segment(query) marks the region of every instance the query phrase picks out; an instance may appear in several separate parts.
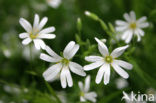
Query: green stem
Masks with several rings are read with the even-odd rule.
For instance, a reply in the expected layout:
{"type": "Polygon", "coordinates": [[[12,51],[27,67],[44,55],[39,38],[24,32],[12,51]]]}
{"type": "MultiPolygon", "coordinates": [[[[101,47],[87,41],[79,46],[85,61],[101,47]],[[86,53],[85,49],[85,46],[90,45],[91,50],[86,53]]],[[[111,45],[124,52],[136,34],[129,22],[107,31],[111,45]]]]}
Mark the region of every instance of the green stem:
{"type": "Polygon", "coordinates": [[[101,25],[102,29],[105,31],[108,36],[114,39],[118,46],[120,46],[120,43],[119,45],[117,38],[116,40],[115,33],[113,32],[110,31],[112,30],[109,30],[108,26],[106,24],[103,20],[99,18],[98,20],[101,25]]]}
{"type": "Polygon", "coordinates": [[[59,99],[53,89],[49,84],[49,83],[45,81],[45,83],[47,87],[50,92],[56,99],[58,103],[61,103],[60,99],[59,99]]]}

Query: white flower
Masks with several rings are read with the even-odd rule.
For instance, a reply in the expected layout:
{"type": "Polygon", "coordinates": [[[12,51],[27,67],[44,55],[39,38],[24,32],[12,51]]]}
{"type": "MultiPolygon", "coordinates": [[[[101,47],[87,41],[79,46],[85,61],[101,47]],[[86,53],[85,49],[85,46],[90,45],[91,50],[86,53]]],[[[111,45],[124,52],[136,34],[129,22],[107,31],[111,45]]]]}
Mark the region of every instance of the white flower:
{"type": "Polygon", "coordinates": [[[128,70],[131,70],[132,69],[132,65],[126,62],[121,60],[120,60],[115,59],[118,58],[128,47],[128,45],[126,46],[121,47],[117,48],[116,48],[110,55],[106,46],[103,42],[96,38],[95,39],[98,43],[98,48],[100,52],[103,55],[101,56],[91,56],[85,57],[85,60],[91,62],[92,62],[94,63],[84,66],[84,70],[88,71],[96,68],[100,67],[100,68],[97,74],[96,78],[96,82],[98,85],[101,81],[103,76],[104,78],[104,83],[105,85],[109,83],[110,77],[110,66],[112,66],[117,73],[122,77],[124,78],[128,78],[129,77],[128,73],[123,70],[122,67],[128,70]]]}
{"type": "Polygon", "coordinates": [[[27,45],[31,42],[33,41],[36,48],[38,49],[43,48],[41,49],[45,49],[45,45],[46,46],[43,40],[41,39],[51,39],[55,38],[55,35],[50,33],[55,31],[55,28],[53,26],[51,27],[46,28],[42,30],[42,29],[47,22],[48,18],[46,17],[44,17],[41,21],[40,23],[39,20],[39,16],[36,14],[35,13],[33,28],[31,25],[28,21],[23,18],[19,18],[21,19],[19,21],[21,25],[26,31],[26,32],[19,34],[19,36],[21,39],[25,39],[22,42],[23,45],[27,45]]]}
{"type": "Polygon", "coordinates": [[[61,0],[46,0],[49,6],[51,6],[53,8],[58,8],[61,3],[61,0]]]}
{"type": "Polygon", "coordinates": [[[83,84],[80,80],[78,83],[79,87],[81,91],[80,96],[80,100],[81,102],[85,102],[87,100],[94,102],[96,102],[96,98],[97,96],[96,92],[89,92],[90,86],[90,81],[91,77],[89,76],[87,76],[85,80],[85,85],[83,85],[83,84]]]}
{"type": "Polygon", "coordinates": [[[118,20],[116,22],[117,28],[116,26],[116,31],[120,32],[122,33],[121,38],[123,41],[124,39],[126,43],[129,43],[131,40],[134,34],[135,35],[137,36],[137,39],[138,43],[141,39],[141,36],[144,36],[144,30],[143,32],[142,28],[145,28],[149,26],[149,23],[147,22],[146,21],[147,18],[145,16],[140,18],[141,19],[136,20],[136,16],[134,12],[135,11],[131,11],[129,15],[126,13],[125,12],[124,17],[126,21],[118,20]]]}
{"type": "Polygon", "coordinates": [[[58,55],[52,50],[51,50],[47,45],[45,49],[46,51],[49,55],[42,53],[41,52],[40,58],[43,60],[48,61],[46,62],[57,63],[55,64],[50,67],[43,73],[43,77],[44,77],[46,81],[50,81],[53,80],[60,72],[60,78],[62,87],[66,89],[67,83],[69,87],[72,87],[73,86],[73,82],[70,71],[72,71],[72,72],[81,76],[85,76],[87,74],[84,71],[82,66],[76,63],[71,61],[71,60],[78,50],[79,49],[79,45],[77,43],[76,45],[74,41],[70,41],[72,42],[69,42],[67,46],[65,48],[63,52],[63,57],[61,57],[58,55]]]}
{"type": "Polygon", "coordinates": [[[5,49],[4,48],[3,53],[5,56],[5,57],[10,58],[12,54],[10,50],[9,49],[5,49]]]}
{"type": "Polygon", "coordinates": [[[118,80],[117,78],[115,82],[118,89],[122,89],[128,86],[128,84],[127,80],[126,80],[122,78],[118,78],[118,80]]]}

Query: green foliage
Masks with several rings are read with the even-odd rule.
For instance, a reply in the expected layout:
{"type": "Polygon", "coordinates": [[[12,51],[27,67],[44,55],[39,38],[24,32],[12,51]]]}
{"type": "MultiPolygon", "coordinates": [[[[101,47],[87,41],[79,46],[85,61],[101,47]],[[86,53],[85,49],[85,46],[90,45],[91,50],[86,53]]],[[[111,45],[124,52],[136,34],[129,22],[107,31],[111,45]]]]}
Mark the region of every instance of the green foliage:
{"type": "MultiPolygon", "coordinates": [[[[59,7],[55,9],[50,7],[44,0],[0,0],[0,46],[0,101],[4,101],[4,103],[13,103],[11,102],[20,103],[61,103],[63,99],[59,95],[64,96],[66,103],[81,103],[79,100],[79,92],[78,81],[82,81],[85,79],[79,76],[72,73],[72,76],[74,84],[73,87],[64,89],[62,88],[59,79],[51,83],[48,83],[43,80],[42,73],[51,65],[39,59],[39,54],[35,55],[35,53],[29,54],[29,50],[27,51],[28,55],[24,56],[24,51],[25,47],[21,43],[21,39],[19,39],[19,33],[24,31],[19,23],[19,18],[24,17],[33,24],[33,18],[35,13],[39,13],[40,17],[48,16],[48,22],[45,27],[53,25],[56,29],[56,39],[52,40],[45,40],[46,44],[47,44],[55,51],[59,54],[64,48],[69,41],[74,40],[80,45],[80,50],[72,60],[75,61],[82,65],[89,64],[84,60],[85,56],[93,55],[100,55],[98,49],[96,41],[95,42],[94,37],[98,37],[100,39],[107,39],[106,44],[109,48],[110,51],[119,46],[127,45],[122,41],[118,41],[116,38],[117,33],[116,33],[114,28],[115,26],[114,22],[119,19],[123,19],[123,14],[132,10],[136,11],[137,18],[139,18],[146,15],[150,24],[149,28],[145,29],[145,36],[143,37],[141,42],[136,42],[135,38],[130,44],[130,46],[121,58],[133,64],[133,70],[129,71],[128,72],[130,76],[128,80],[128,86],[121,90],[117,89],[115,82],[119,76],[112,70],[111,73],[111,79],[109,85],[104,85],[103,82],[98,85],[95,82],[96,75],[98,69],[91,71],[85,73],[91,75],[91,91],[96,91],[98,95],[97,99],[97,103],[115,103],[121,103],[122,93],[123,90],[128,91],[132,91],[137,92],[146,93],[147,89],[152,88],[156,89],[156,62],[155,64],[156,56],[155,52],[156,48],[156,28],[156,4],[155,0],[64,0],[59,7]],[[13,88],[8,92],[5,87],[13,88]],[[89,14],[85,15],[85,10],[89,11],[89,14]],[[112,43],[113,39],[116,43],[112,43]]],[[[86,103],[91,103],[87,101],[86,103]]]]}

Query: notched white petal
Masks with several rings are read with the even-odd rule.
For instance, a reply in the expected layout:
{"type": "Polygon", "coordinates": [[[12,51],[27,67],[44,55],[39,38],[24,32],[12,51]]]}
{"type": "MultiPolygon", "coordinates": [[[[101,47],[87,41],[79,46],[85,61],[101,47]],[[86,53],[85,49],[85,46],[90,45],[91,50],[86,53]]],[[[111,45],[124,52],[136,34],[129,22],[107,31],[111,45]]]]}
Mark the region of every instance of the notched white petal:
{"type": "Polygon", "coordinates": [[[40,30],[44,27],[48,20],[48,18],[46,17],[44,17],[39,24],[38,29],[40,30]]]}
{"type": "Polygon", "coordinates": [[[114,62],[113,64],[112,62],[112,65],[115,71],[122,77],[126,79],[129,77],[128,73],[119,66],[114,62]]]}
{"type": "Polygon", "coordinates": [[[120,60],[114,60],[115,63],[120,66],[128,70],[131,70],[133,67],[133,65],[127,62],[120,60]]]}
{"type": "Polygon", "coordinates": [[[92,63],[88,65],[84,66],[84,70],[87,71],[92,70],[101,66],[104,62],[102,61],[99,61],[92,63]]]}
{"type": "Polygon", "coordinates": [[[84,91],[87,92],[89,91],[90,87],[90,83],[91,79],[90,75],[88,75],[85,80],[85,84],[84,91]]]}
{"type": "Polygon", "coordinates": [[[23,40],[22,43],[24,45],[28,45],[32,40],[29,38],[27,38],[23,40]]]}
{"type": "Polygon", "coordinates": [[[58,59],[61,60],[63,58],[61,57],[54,52],[49,46],[46,46],[45,49],[47,53],[53,57],[58,59]]]}
{"type": "Polygon", "coordinates": [[[72,72],[81,76],[86,76],[86,73],[84,71],[82,66],[74,62],[69,62],[69,67],[72,72]]]}
{"type": "Polygon", "coordinates": [[[65,69],[64,70],[64,66],[63,68],[60,75],[61,84],[62,88],[66,88],[67,85],[66,74],[67,73],[65,69]]]}
{"type": "Polygon", "coordinates": [[[53,39],[57,36],[54,34],[39,34],[38,38],[47,39],[53,39]]]}
{"type": "Polygon", "coordinates": [[[86,56],[85,59],[86,61],[91,62],[101,61],[103,58],[104,57],[96,56],[86,56]]]}
{"type": "Polygon", "coordinates": [[[78,51],[80,46],[78,44],[74,45],[74,46],[70,52],[69,52],[67,57],[66,55],[67,59],[71,59],[77,52],[78,51]]]}
{"type": "Polygon", "coordinates": [[[59,60],[48,55],[43,53],[40,54],[40,59],[41,59],[48,62],[53,62],[54,63],[59,61],[59,60]]]}
{"type": "Polygon", "coordinates": [[[98,44],[98,48],[100,52],[103,56],[105,56],[109,55],[108,49],[106,45],[101,41],[97,38],[95,36],[95,40],[96,40],[98,44]]]}
{"type": "Polygon", "coordinates": [[[19,23],[20,21],[21,26],[29,33],[32,31],[32,27],[30,23],[25,19],[24,18],[20,18],[19,23]]]}
{"type": "Polygon", "coordinates": [[[46,70],[43,74],[43,76],[46,81],[50,81],[54,79],[58,74],[61,70],[62,66],[59,62],[58,64],[53,65],[46,70]]]}
{"type": "Polygon", "coordinates": [[[39,34],[48,34],[55,31],[55,27],[53,26],[51,27],[49,27],[44,29],[39,32],[39,34]]]}
{"type": "Polygon", "coordinates": [[[122,55],[125,50],[130,46],[128,45],[120,47],[119,47],[114,50],[113,51],[111,54],[112,57],[115,58],[116,58],[122,55]]]}
{"type": "Polygon", "coordinates": [[[23,39],[29,37],[29,34],[27,33],[20,33],[19,36],[19,38],[23,39]]]}

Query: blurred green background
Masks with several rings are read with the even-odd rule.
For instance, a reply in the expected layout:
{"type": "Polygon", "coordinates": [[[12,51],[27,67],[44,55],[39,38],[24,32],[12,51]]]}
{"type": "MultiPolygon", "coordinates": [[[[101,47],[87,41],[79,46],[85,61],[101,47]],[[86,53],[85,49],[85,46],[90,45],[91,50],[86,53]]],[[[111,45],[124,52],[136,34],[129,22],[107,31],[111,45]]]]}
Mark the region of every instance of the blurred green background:
{"type": "MultiPolygon", "coordinates": [[[[99,54],[96,43],[93,37],[104,38],[110,40],[110,38],[102,28],[99,23],[89,18],[84,15],[84,11],[87,10],[92,12],[98,15],[106,24],[111,23],[114,25],[115,20],[119,19],[123,19],[123,14],[132,10],[134,10],[138,18],[143,16],[147,16],[150,27],[144,29],[145,35],[139,43],[135,42],[131,43],[127,53],[124,54],[129,58],[125,58],[125,56],[120,57],[133,64],[134,68],[130,71],[126,71],[131,75],[127,81],[129,85],[124,88],[120,89],[117,88],[116,79],[120,77],[114,72],[111,73],[111,78],[110,82],[106,87],[102,82],[98,86],[95,82],[95,78],[98,69],[91,71],[86,73],[91,75],[91,91],[96,91],[98,95],[97,99],[97,103],[118,103],[125,102],[121,100],[123,90],[128,91],[134,91],[137,93],[139,90],[142,93],[147,93],[148,89],[153,88],[153,93],[156,88],[156,20],[156,0],[63,0],[58,8],[53,8],[48,5],[46,1],[42,0],[0,0],[0,103],[57,103],[55,97],[48,89],[41,74],[49,67],[49,64],[39,59],[39,53],[43,51],[37,51],[32,48],[33,54],[33,59],[30,59],[29,50],[29,46],[23,46],[21,43],[21,39],[19,39],[19,33],[24,32],[24,29],[19,25],[19,20],[22,16],[33,24],[34,14],[36,13],[40,15],[40,18],[47,16],[48,20],[46,27],[51,26],[55,26],[56,28],[55,35],[56,33],[56,39],[50,40],[44,40],[55,52],[59,54],[64,48],[69,41],[74,40],[81,46],[79,51],[73,60],[83,65],[89,64],[84,60],[85,56],[93,54],[99,54]],[[80,17],[82,21],[82,30],[80,34],[77,28],[77,18],[80,17]]],[[[84,78],[79,76],[72,73],[72,77],[75,85],[71,88],[62,89],[59,79],[49,84],[53,89],[55,93],[60,99],[64,103],[79,103],[79,97],[80,91],[78,87],[78,81],[84,81],[84,78]]],[[[118,46],[115,44],[111,44],[111,49],[112,48],[116,48],[118,46]]],[[[120,45],[125,45],[121,40],[120,45]]],[[[110,42],[107,42],[108,47],[110,46],[110,42]]]]}

